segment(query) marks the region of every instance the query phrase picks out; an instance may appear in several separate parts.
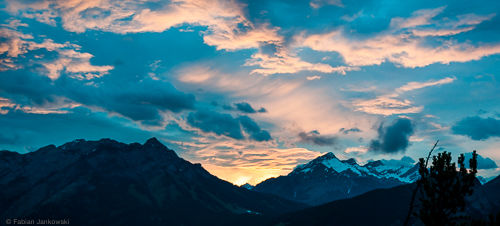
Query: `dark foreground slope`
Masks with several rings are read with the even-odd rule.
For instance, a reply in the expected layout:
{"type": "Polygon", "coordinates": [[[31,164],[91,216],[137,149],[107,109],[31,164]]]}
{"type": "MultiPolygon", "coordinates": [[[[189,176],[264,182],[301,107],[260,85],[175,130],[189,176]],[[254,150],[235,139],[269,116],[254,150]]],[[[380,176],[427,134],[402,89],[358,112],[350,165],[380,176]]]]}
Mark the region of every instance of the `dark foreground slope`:
{"type": "Polygon", "coordinates": [[[252,224],[270,216],[300,209],[303,205],[272,196],[237,187],[210,174],[198,164],[193,164],[177,156],[174,151],[168,149],[157,140],[153,138],[142,145],[137,143],[126,144],[107,139],[96,141],[77,140],[58,147],[51,145],[27,154],[21,154],[5,151],[0,151],[0,219],[3,223],[6,218],[38,218],[69,219],[73,225],[199,225],[252,224]]]}
{"type": "Polygon", "coordinates": [[[309,226],[319,225],[401,225],[405,218],[409,207],[409,201],[415,184],[409,184],[387,189],[382,189],[374,190],[353,198],[334,201],[320,206],[310,208],[300,211],[294,213],[286,214],[277,220],[271,223],[271,225],[311,225],[309,226]]]}
{"type": "MultiPolygon", "coordinates": [[[[387,189],[380,189],[368,192],[353,198],[334,201],[326,204],[286,214],[269,223],[271,225],[339,225],[402,225],[407,215],[409,209],[411,197],[416,185],[416,183],[399,186],[387,189]]],[[[473,219],[485,222],[489,222],[489,215],[496,215],[500,213],[500,176],[484,185],[482,185],[477,181],[472,195],[467,198],[466,210],[468,215],[473,219]]],[[[411,217],[410,220],[411,225],[422,225],[415,217],[411,217]]],[[[417,195],[414,211],[418,211],[419,205],[418,201],[419,197],[418,192],[417,195]]]]}
{"type": "Polygon", "coordinates": [[[484,192],[486,195],[489,202],[491,202],[494,209],[494,210],[498,210],[498,213],[500,213],[500,176],[499,176],[494,179],[490,181],[483,186],[484,190],[484,192]]]}

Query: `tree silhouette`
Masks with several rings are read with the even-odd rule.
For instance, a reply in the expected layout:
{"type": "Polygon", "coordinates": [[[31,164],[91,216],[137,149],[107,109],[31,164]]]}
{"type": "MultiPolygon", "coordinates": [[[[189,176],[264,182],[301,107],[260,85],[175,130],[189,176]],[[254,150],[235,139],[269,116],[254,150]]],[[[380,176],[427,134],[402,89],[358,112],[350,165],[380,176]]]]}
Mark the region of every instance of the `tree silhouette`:
{"type": "Polygon", "coordinates": [[[459,171],[456,167],[456,164],[452,162],[451,153],[447,152],[440,153],[432,158],[432,165],[428,170],[427,165],[428,159],[420,158],[419,163],[420,166],[419,171],[421,177],[418,183],[418,188],[420,192],[420,203],[421,207],[416,216],[426,225],[455,225],[467,219],[464,213],[465,203],[466,205],[465,197],[472,194],[473,190],[474,182],[477,171],[477,155],[475,150],[469,163],[471,169],[467,170],[464,163],[465,158],[462,153],[458,159],[459,171]]]}

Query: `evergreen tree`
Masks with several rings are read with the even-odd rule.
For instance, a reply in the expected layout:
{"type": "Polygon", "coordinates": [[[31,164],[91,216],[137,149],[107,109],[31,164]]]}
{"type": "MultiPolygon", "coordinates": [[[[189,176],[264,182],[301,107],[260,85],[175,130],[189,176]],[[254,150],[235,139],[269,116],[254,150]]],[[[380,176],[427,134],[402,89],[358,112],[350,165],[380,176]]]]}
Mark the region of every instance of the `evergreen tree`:
{"type": "Polygon", "coordinates": [[[456,167],[456,164],[452,162],[451,153],[446,152],[440,153],[432,158],[432,166],[427,169],[427,163],[422,157],[419,162],[420,167],[419,172],[421,177],[419,181],[420,201],[421,208],[417,214],[416,214],[425,225],[457,225],[467,219],[464,213],[466,202],[465,200],[466,196],[471,195],[473,191],[474,182],[477,171],[477,155],[475,150],[469,164],[471,169],[467,170],[464,163],[465,158],[462,153],[458,159],[459,171],[456,167]]]}

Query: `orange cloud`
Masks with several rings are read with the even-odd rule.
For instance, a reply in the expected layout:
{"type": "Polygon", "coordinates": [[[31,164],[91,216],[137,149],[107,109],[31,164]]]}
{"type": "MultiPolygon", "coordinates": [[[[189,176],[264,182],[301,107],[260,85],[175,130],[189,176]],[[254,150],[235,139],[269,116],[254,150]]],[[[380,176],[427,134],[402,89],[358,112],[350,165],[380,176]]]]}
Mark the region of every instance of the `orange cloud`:
{"type": "Polygon", "coordinates": [[[266,75],[276,74],[295,73],[302,71],[315,71],[325,73],[337,73],[345,75],[347,71],[358,70],[358,68],[354,67],[343,66],[333,67],[331,65],[320,63],[312,63],[306,62],[299,58],[290,54],[288,50],[283,50],[280,52],[278,52],[272,55],[268,55],[260,53],[253,54],[251,59],[247,60],[245,65],[250,66],[259,66],[260,68],[252,70],[251,74],[252,73],[266,75]]]}
{"type": "Polygon", "coordinates": [[[388,115],[403,114],[414,113],[418,113],[423,110],[423,106],[414,106],[413,102],[409,100],[405,99],[400,99],[399,96],[404,93],[410,91],[427,87],[434,86],[438,86],[450,83],[457,79],[454,77],[448,77],[437,81],[417,82],[410,82],[398,88],[392,93],[387,94],[379,96],[375,99],[363,100],[358,100],[353,102],[354,109],[357,111],[362,111],[371,114],[388,115]]]}
{"type": "Polygon", "coordinates": [[[244,142],[229,140],[221,140],[208,143],[186,144],[190,151],[182,156],[192,161],[201,163],[205,169],[219,177],[239,185],[246,183],[255,184],[268,178],[275,177],[289,173],[296,165],[304,163],[314,158],[318,157],[321,153],[301,148],[288,148],[284,149],[278,148],[270,148],[266,145],[250,142],[244,142]]]}
{"type": "Polygon", "coordinates": [[[8,109],[12,108],[16,105],[9,100],[10,99],[0,97],[0,114],[6,114],[10,111],[8,109]]]}
{"type": "Polygon", "coordinates": [[[311,81],[312,80],[317,80],[321,79],[321,76],[315,75],[311,76],[306,77],[306,79],[311,81]]]}
{"type": "Polygon", "coordinates": [[[473,60],[477,60],[485,56],[500,53],[500,44],[476,46],[465,43],[461,43],[451,40],[444,42],[439,46],[434,47],[423,44],[426,37],[431,37],[436,36],[441,38],[473,30],[476,25],[491,19],[494,15],[481,16],[473,14],[463,15],[459,15],[457,20],[447,20],[437,21],[433,19],[443,11],[444,7],[427,10],[420,10],[413,13],[412,17],[408,18],[392,18],[390,29],[383,32],[379,35],[372,38],[364,39],[357,39],[349,37],[340,29],[325,34],[303,35],[296,36],[296,47],[309,47],[314,50],[328,52],[337,52],[343,57],[346,64],[350,66],[357,66],[378,65],[386,61],[389,61],[401,66],[410,68],[423,67],[435,63],[447,64],[451,62],[465,62],[473,60]],[[427,27],[430,24],[434,24],[432,28],[427,27]]]}
{"type": "Polygon", "coordinates": [[[63,71],[67,72],[71,76],[80,79],[91,79],[102,76],[108,73],[114,67],[109,65],[101,66],[91,65],[90,60],[93,56],[92,54],[79,52],[80,46],[69,43],[56,43],[50,39],[44,39],[43,42],[35,42],[32,35],[22,33],[16,30],[17,26],[12,26],[12,22],[8,24],[0,25],[0,38],[6,39],[4,43],[0,43],[0,54],[6,54],[7,57],[0,60],[0,71],[21,69],[23,65],[17,63],[18,59],[31,51],[42,49],[52,52],[58,52],[58,57],[56,60],[48,61],[41,56],[33,59],[33,63],[41,65],[45,68],[45,75],[53,80],[58,79],[63,71]]]}
{"type": "MultiPolygon", "coordinates": [[[[56,18],[60,17],[64,29],[75,32],[83,32],[89,29],[119,33],[162,32],[171,28],[188,24],[208,28],[203,33],[204,42],[208,45],[215,46],[217,50],[226,50],[231,51],[254,48],[258,49],[266,45],[273,45],[280,49],[277,53],[266,55],[260,53],[254,54],[245,65],[261,67],[251,72],[264,75],[290,73],[295,73],[301,71],[316,71],[326,73],[338,73],[343,74],[357,68],[347,66],[333,67],[327,64],[306,62],[294,55],[284,44],[284,38],[278,34],[279,28],[264,24],[255,25],[246,18],[242,5],[232,0],[217,0],[213,1],[199,0],[176,0],[168,2],[159,2],[157,9],[153,10],[135,1],[85,0],[59,1],[51,0],[27,3],[15,1],[10,1],[6,9],[12,13],[20,13],[23,17],[33,18],[45,23],[54,24],[56,18]]],[[[312,1],[312,5],[335,4],[340,5],[340,1],[329,1],[312,1]]],[[[57,71],[62,69],[61,62],[49,65],[50,71],[57,71]]]]}
{"type": "Polygon", "coordinates": [[[80,106],[80,104],[69,101],[63,98],[57,98],[56,102],[46,104],[39,106],[28,106],[16,103],[11,100],[6,98],[0,97],[0,115],[9,113],[11,111],[15,111],[17,110],[32,114],[65,114],[69,111],[62,109],[67,108],[74,108],[80,106]]]}
{"type": "Polygon", "coordinates": [[[270,122],[278,128],[270,131],[273,136],[288,144],[292,144],[298,141],[299,132],[316,130],[325,135],[336,134],[340,128],[350,128],[355,127],[362,128],[364,135],[370,132],[369,128],[374,124],[375,118],[346,109],[340,97],[333,95],[324,95],[331,92],[330,87],[326,86],[308,86],[309,81],[305,79],[289,79],[285,80],[262,76],[250,76],[244,73],[237,73],[227,74],[205,66],[189,65],[178,72],[178,79],[186,83],[190,83],[192,88],[197,85],[207,91],[220,92],[226,93],[237,101],[249,100],[257,105],[267,108],[267,113],[253,116],[257,121],[270,122]]]}
{"type": "Polygon", "coordinates": [[[261,43],[281,42],[282,37],[277,35],[277,28],[269,28],[265,25],[256,27],[245,18],[241,5],[235,1],[229,0],[217,0],[213,1],[197,0],[177,0],[166,2],[158,2],[159,7],[153,10],[136,1],[87,0],[58,1],[46,0],[44,1],[27,3],[16,1],[10,1],[6,9],[12,13],[21,12],[22,16],[36,19],[42,22],[53,24],[56,18],[60,17],[63,27],[67,30],[80,33],[90,29],[107,31],[118,33],[162,32],[171,28],[185,24],[208,27],[208,31],[204,35],[205,43],[215,46],[219,49],[233,50],[259,47],[261,43]]]}

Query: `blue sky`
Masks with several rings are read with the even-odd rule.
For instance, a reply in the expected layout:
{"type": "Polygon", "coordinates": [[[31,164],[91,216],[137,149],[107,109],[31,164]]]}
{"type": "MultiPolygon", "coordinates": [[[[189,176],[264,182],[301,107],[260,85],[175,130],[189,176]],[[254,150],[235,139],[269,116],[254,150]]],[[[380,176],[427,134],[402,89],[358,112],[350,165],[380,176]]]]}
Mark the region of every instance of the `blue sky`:
{"type": "MultiPolygon", "coordinates": [[[[440,149],[457,154],[477,150],[481,156],[492,159],[500,166],[500,68],[500,1],[366,1],[328,0],[294,1],[212,1],[190,0],[156,1],[78,1],[0,1],[0,148],[25,153],[48,144],[59,144],[79,138],[90,139],[111,138],[126,142],[142,142],[154,135],[189,161],[202,163],[213,174],[237,184],[257,182],[269,177],[285,174],[297,165],[330,150],[341,158],[354,157],[360,162],[383,158],[399,159],[406,155],[416,159],[424,156],[435,141],[440,139],[440,149]]],[[[480,170],[480,175],[489,176],[500,174],[499,168],[480,170]]]]}

